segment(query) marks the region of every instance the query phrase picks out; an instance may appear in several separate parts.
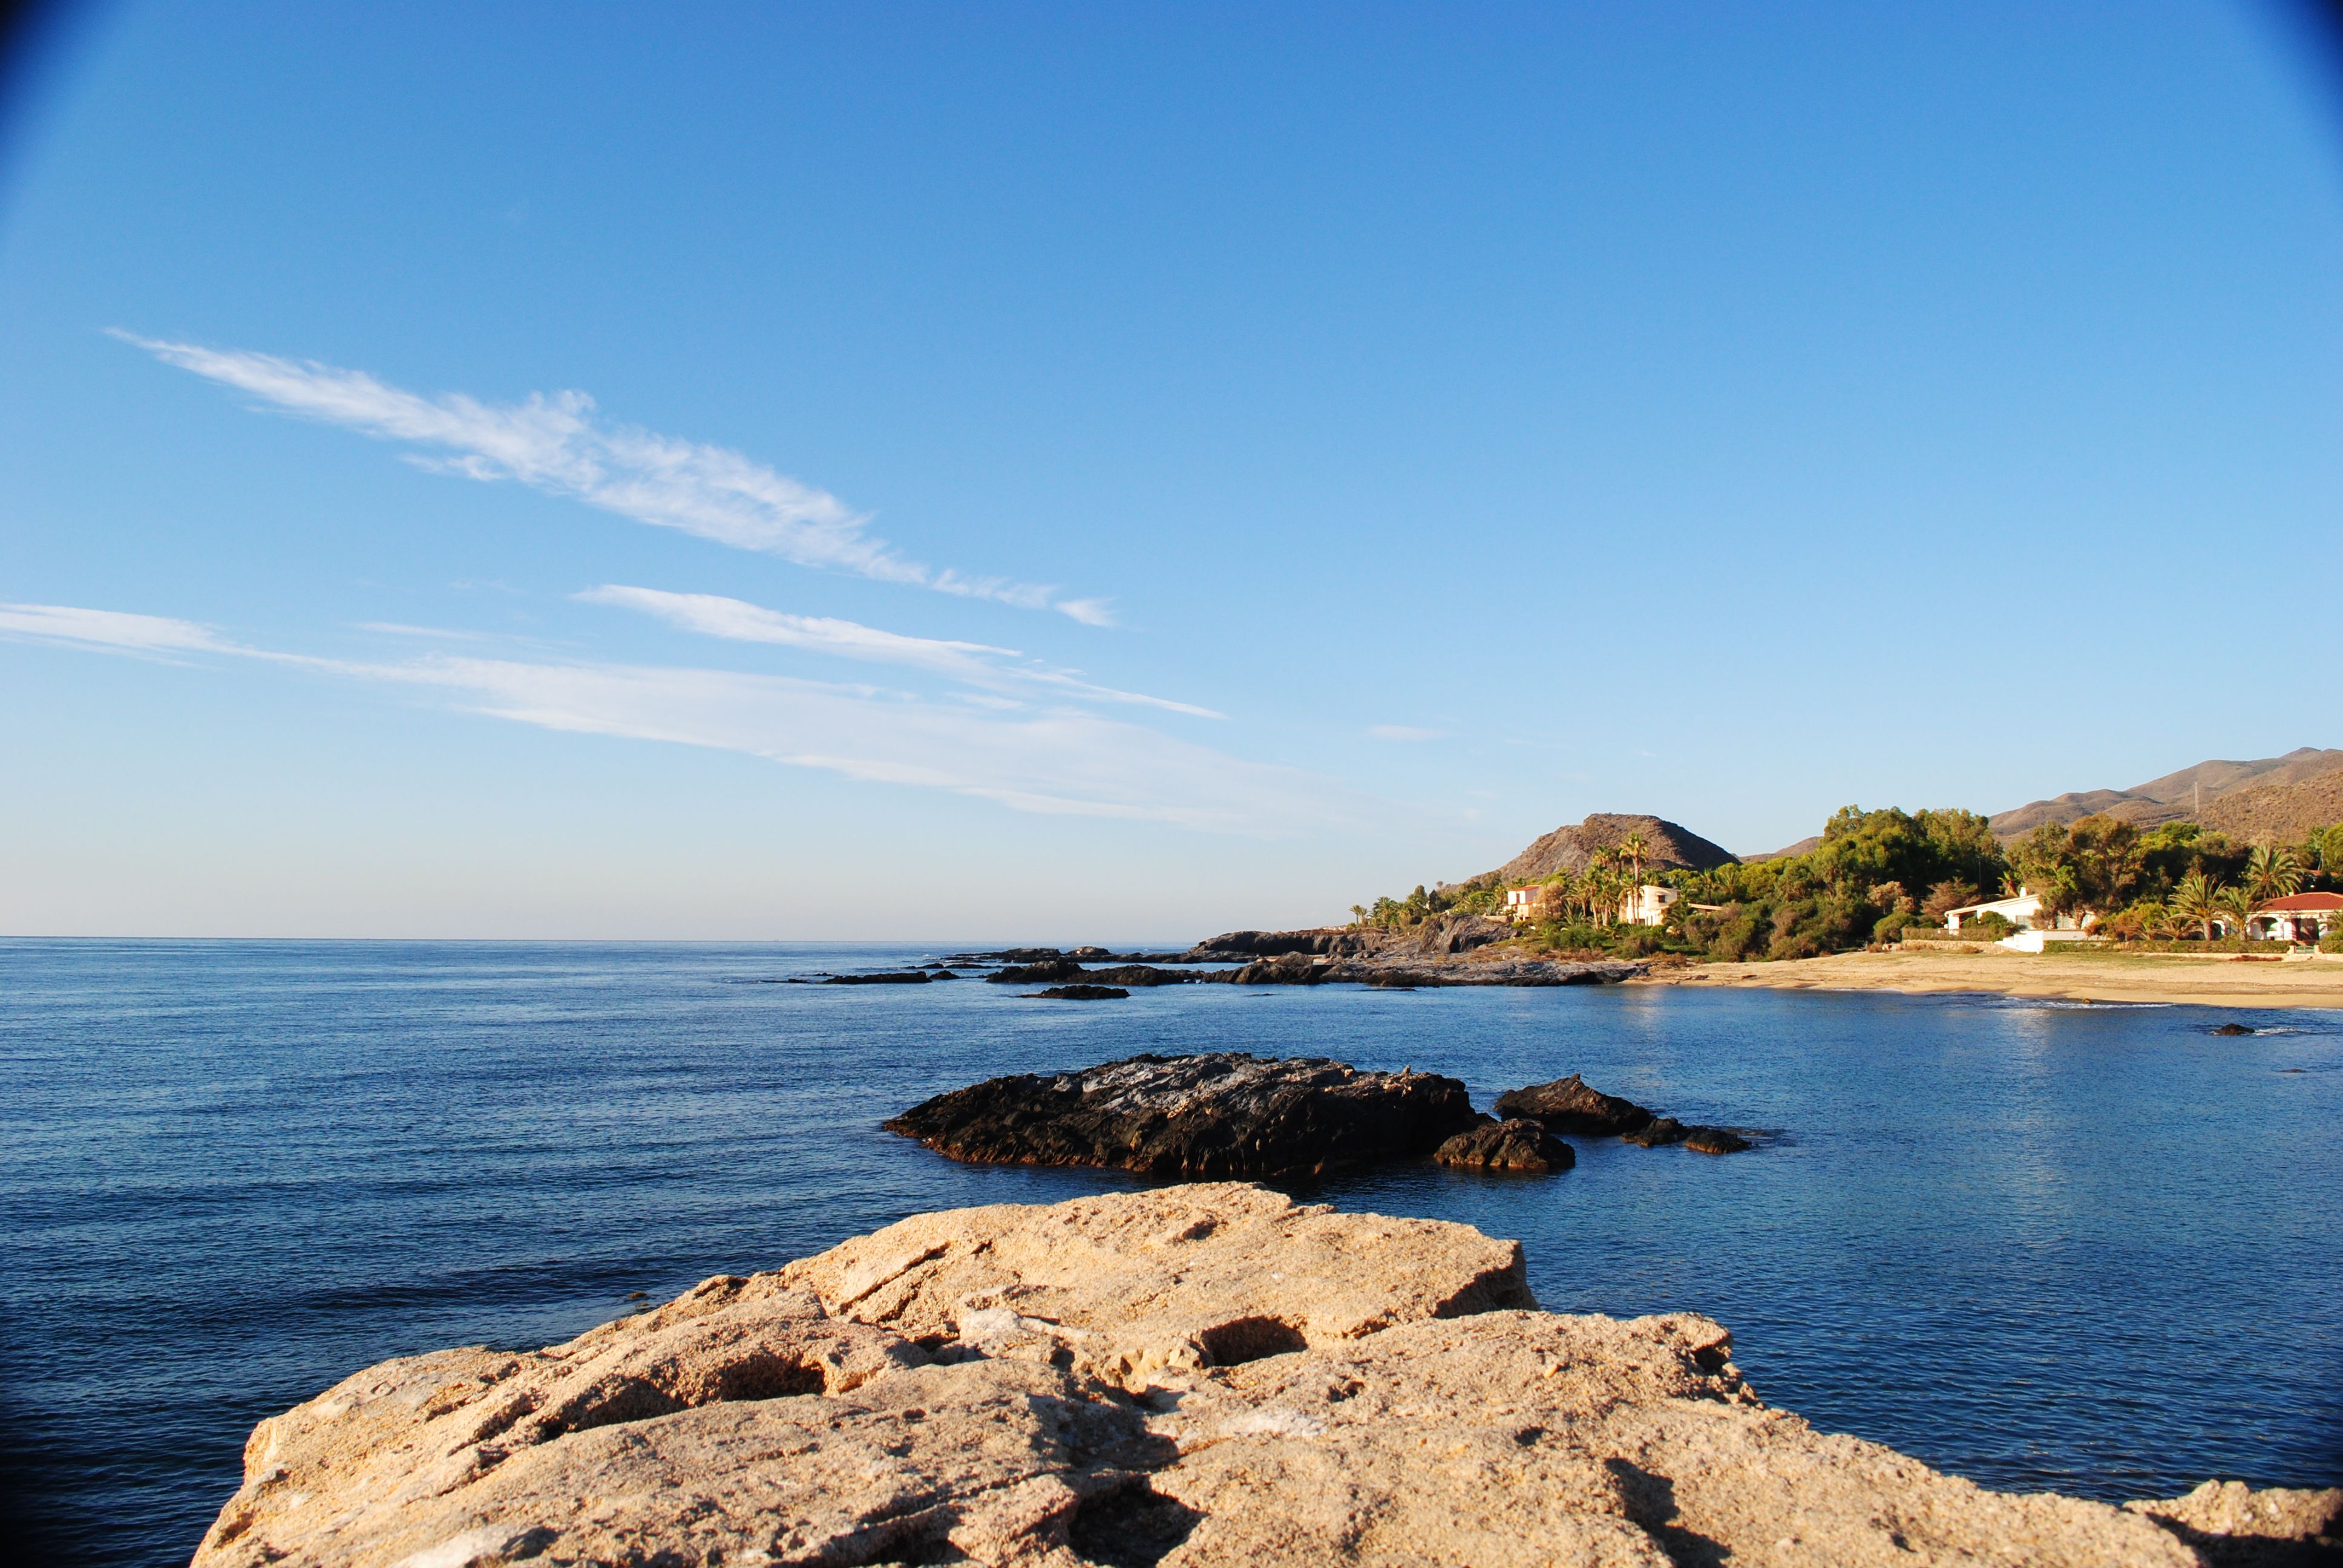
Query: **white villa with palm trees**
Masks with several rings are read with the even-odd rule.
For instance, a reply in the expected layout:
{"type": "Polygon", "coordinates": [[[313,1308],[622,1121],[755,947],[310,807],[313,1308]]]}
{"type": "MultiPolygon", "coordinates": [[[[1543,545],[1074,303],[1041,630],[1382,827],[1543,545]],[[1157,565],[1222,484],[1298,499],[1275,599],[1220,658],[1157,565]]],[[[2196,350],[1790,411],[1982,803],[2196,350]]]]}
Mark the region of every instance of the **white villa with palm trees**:
{"type": "MultiPolygon", "coordinates": [[[[1682,897],[1676,890],[1654,884],[1640,883],[1619,890],[1607,923],[1657,927],[1664,923],[1667,910],[1682,897]]],[[[1554,918],[1566,902],[1572,901],[1570,890],[1552,884],[1536,884],[1507,890],[1504,906],[1505,917],[1513,923],[1530,923],[1554,918]]]]}
{"type": "Polygon", "coordinates": [[[1682,897],[1676,890],[1643,881],[1642,873],[1651,850],[1641,831],[1632,831],[1615,845],[1594,849],[1584,871],[1575,877],[1563,871],[1543,882],[1508,889],[1503,908],[1508,921],[1525,924],[1558,918],[1574,910],[1589,920],[1604,925],[1618,924],[1656,927],[1664,923],[1668,910],[1682,897]]]}

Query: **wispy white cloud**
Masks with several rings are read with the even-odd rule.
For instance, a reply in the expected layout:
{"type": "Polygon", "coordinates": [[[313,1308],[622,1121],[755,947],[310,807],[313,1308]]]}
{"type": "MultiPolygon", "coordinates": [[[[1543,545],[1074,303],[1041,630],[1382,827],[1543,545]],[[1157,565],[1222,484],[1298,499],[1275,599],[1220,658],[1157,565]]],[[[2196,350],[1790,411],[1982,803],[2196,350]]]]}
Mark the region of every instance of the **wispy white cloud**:
{"type": "Polygon", "coordinates": [[[934,789],[990,800],[1021,811],[1153,821],[1212,831],[1272,837],[1360,821],[1380,809],[1331,779],[1259,763],[1078,707],[989,706],[986,693],[935,700],[883,689],[709,669],[478,658],[442,652],[392,661],[354,661],[246,647],[192,621],[61,606],[0,605],[0,633],[86,648],[227,655],[375,685],[436,691],[460,709],[547,729],[719,749],[872,782],[934,789]]]}
{"type": "Polygon", "coordinates": [[[1365,732],[1370,739],[1396,742],[1425,742],[1446,738],[1447,732],[1436,729],[1385,724],[1369,726],[1365,732]]]}
{"type": "Polygon", "coordinates": [[[1252,763],[1136,725],[1076,709],[998,712],[868,689],[706,669],[591,665],[564,666],[441,656],[363,672],[377,678],[439,687],[478,711],[551,729],[717,748],[874,782],[939,789],[1029,812],[1161,821],[1209,831],[1276,835],[1316,826],[1343,809],[1339,788],[1293,770],[1252,763]]]}
{"type": "Polygon", "coordinates": [[[397,637],[470,642],[492,641],[489,634],[474,631],[436,628],[393,622],[368,621],[357,623],[357,629],[397,637]]]}
{"type": "Polygon", "coordinates": [[[250,394],[280,410],[427,449],[409,459],[432,470],[485,481],[511,480],[656,526],[677,528],[736,548],[773,554],[796,563],[1027,608],[1054,608],[1087,625],[1112,624],[1106,601],[1093,598],[1059,599],[1054,588],[935,569],[909,559],[868,531],[870,518],[825,492],[731,450],[603,421],[584,392],[533,394],[518,404],[491,405],[456,392],[428,397],[391,386],[364,372],[266,354],[150,339],[116,330],[113,335],[174,366],[250,394]]]}
{"type": "Polygon", "coordinates": [[[1115,624],[1110,600],[1100,598],[1068,598],[1056,601],[1053,608],[1083,624],[1098,627],[1110,627],[1115,624]]]}
{"type": "Polygon", "coordinates": [[[1015,650],[978,643],[912,637],[837,618],[806,617],[778,611],[724,596],[678,593],[637,587],[608,585],[576,595],[580,600],[636,609],[691,631],[731,640],[786,646],[850,659],[921,668],[990,690],[1021,688],[1091,699],[1144,705],[1197,717],[1217,719],[1224,716],[1206,708],[1097,685],[1069,672],[1026,659],[1015,650]]]}
{"type": "Polygon", "coordinates": [[[0,635],[137,653],[240,652],[245,650],[219,638],[213,629],[191,621],[126,612],[38,604],[0,604],[0,635]]]}

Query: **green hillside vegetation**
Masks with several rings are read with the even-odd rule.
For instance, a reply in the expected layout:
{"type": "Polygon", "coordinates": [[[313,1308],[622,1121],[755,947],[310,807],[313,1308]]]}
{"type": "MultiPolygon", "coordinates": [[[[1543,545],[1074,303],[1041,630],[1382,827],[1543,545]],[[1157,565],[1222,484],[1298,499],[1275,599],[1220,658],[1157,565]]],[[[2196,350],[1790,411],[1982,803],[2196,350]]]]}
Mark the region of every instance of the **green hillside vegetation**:
{"type": "MultiPolygon", "coordinates": [[[[1982,814],[1960,809],[1865,809],[1850,805],[1834,815],[1809,853],[1700,870],[1647,870],[1636,839],[1597,854],[1586,870],[1512,886],[1544,886],[1551,919],[1524,930],[1523,944],[1549,952],[1644,958],[1662,954],[1730,962],[1810,958],[1896,941],[1908,928],[1941,929],[1946,910],[2028,888],[2041,897],[2046,913],[2076,916],[2088,930],[2124,942],[2207,943],[2215,950],[2244,945],[2234,936],[2215,941],[2216,922],[2234,934],[2255,905],[2298,890],[2343,890],[2343,823],[2311,832],[2299,843],[2248,845],[2187,821],[2146,829],[2106,814],[2066,824],[2043,823],[2005,847],[1982,814]],[[1615,917],[1623,899],[1644,881],[1672,887],[1682,895],[1661,927],[1622,925],[1615,917]]],[[[1502,914],[1508,885],[1488,876],[1353,908],[1356,925],[1402,930],[1448,914],[1502,914]]],[[[1987,916],[1978,934],[1990,940],[2011,928],[1987,916]]]]}

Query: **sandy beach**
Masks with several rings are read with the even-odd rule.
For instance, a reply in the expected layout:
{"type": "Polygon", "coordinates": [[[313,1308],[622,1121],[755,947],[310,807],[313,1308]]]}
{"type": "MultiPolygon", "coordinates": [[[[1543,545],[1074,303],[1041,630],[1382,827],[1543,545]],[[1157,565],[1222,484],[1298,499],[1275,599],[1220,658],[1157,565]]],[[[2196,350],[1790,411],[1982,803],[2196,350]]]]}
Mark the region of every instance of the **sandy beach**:
{"type": "Polygon", "coordinates": [[[2172,1003],[2223,1007],[2343,1007],[2343,955],[2273,961],[2157,954],[2079,957],[2052,953],[2032,955],[1987,947],[1975,952],[1892,951],[1844,954],[1803,960],[1728,964],[1707,963],[1656,971],[1631,984],[1762,987],[1795,990],[1978,992],[2075,1000],[2172,1003]]]}

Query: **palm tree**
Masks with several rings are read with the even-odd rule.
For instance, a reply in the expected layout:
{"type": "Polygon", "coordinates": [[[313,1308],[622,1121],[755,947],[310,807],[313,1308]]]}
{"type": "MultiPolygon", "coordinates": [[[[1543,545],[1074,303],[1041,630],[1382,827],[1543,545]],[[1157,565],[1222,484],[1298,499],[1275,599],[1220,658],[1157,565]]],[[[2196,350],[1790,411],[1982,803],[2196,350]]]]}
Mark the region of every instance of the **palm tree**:
{"type": "Polygon", "coordinates": [[[2241,951],[2250,936],[2250,920],[2258,902],[2245,886],[2224,888],[2216,895],[2215,908],[2227,923],[2233,922],[2239,938],[2241,951]]]}
{"type": "Polygon", "coordinates": [[[1609,846],[1595,849],[1590,855],[1587,868],[1581,877],[1589,922],[1598,925],[1607,925],[1610,921],[1603,908],[1610,900],[1614,879],[1613,869],[1619,858],[1617,851],[1609,846]]]}
{"type": "Polygon", "coordinates": [[[2256,847],[2249,855],[2245,883],[2257,905],[2294,893],[2300,886],[2304,877],[2300,864],[2291,849],[2264,845],[2256,847]]]}
{"type": "Polygon", "coordinates": [[[2211,940],[2211,923],[2217,912],[2217,887],[2200,870],[2191,870],[2175,886],[2167,902],[2167,909],[2175,920],[2197,927],[2205,940],[2211,940]]]}
{"type": "Polygon", "coordinates": [[[1631,863],[1636,883],[1640,886],[1642,880],[1644,860],[1648,851],[1647,841],[1638,829],[1625,836],[1619,846],[1619,850],[1631,863]]]}

